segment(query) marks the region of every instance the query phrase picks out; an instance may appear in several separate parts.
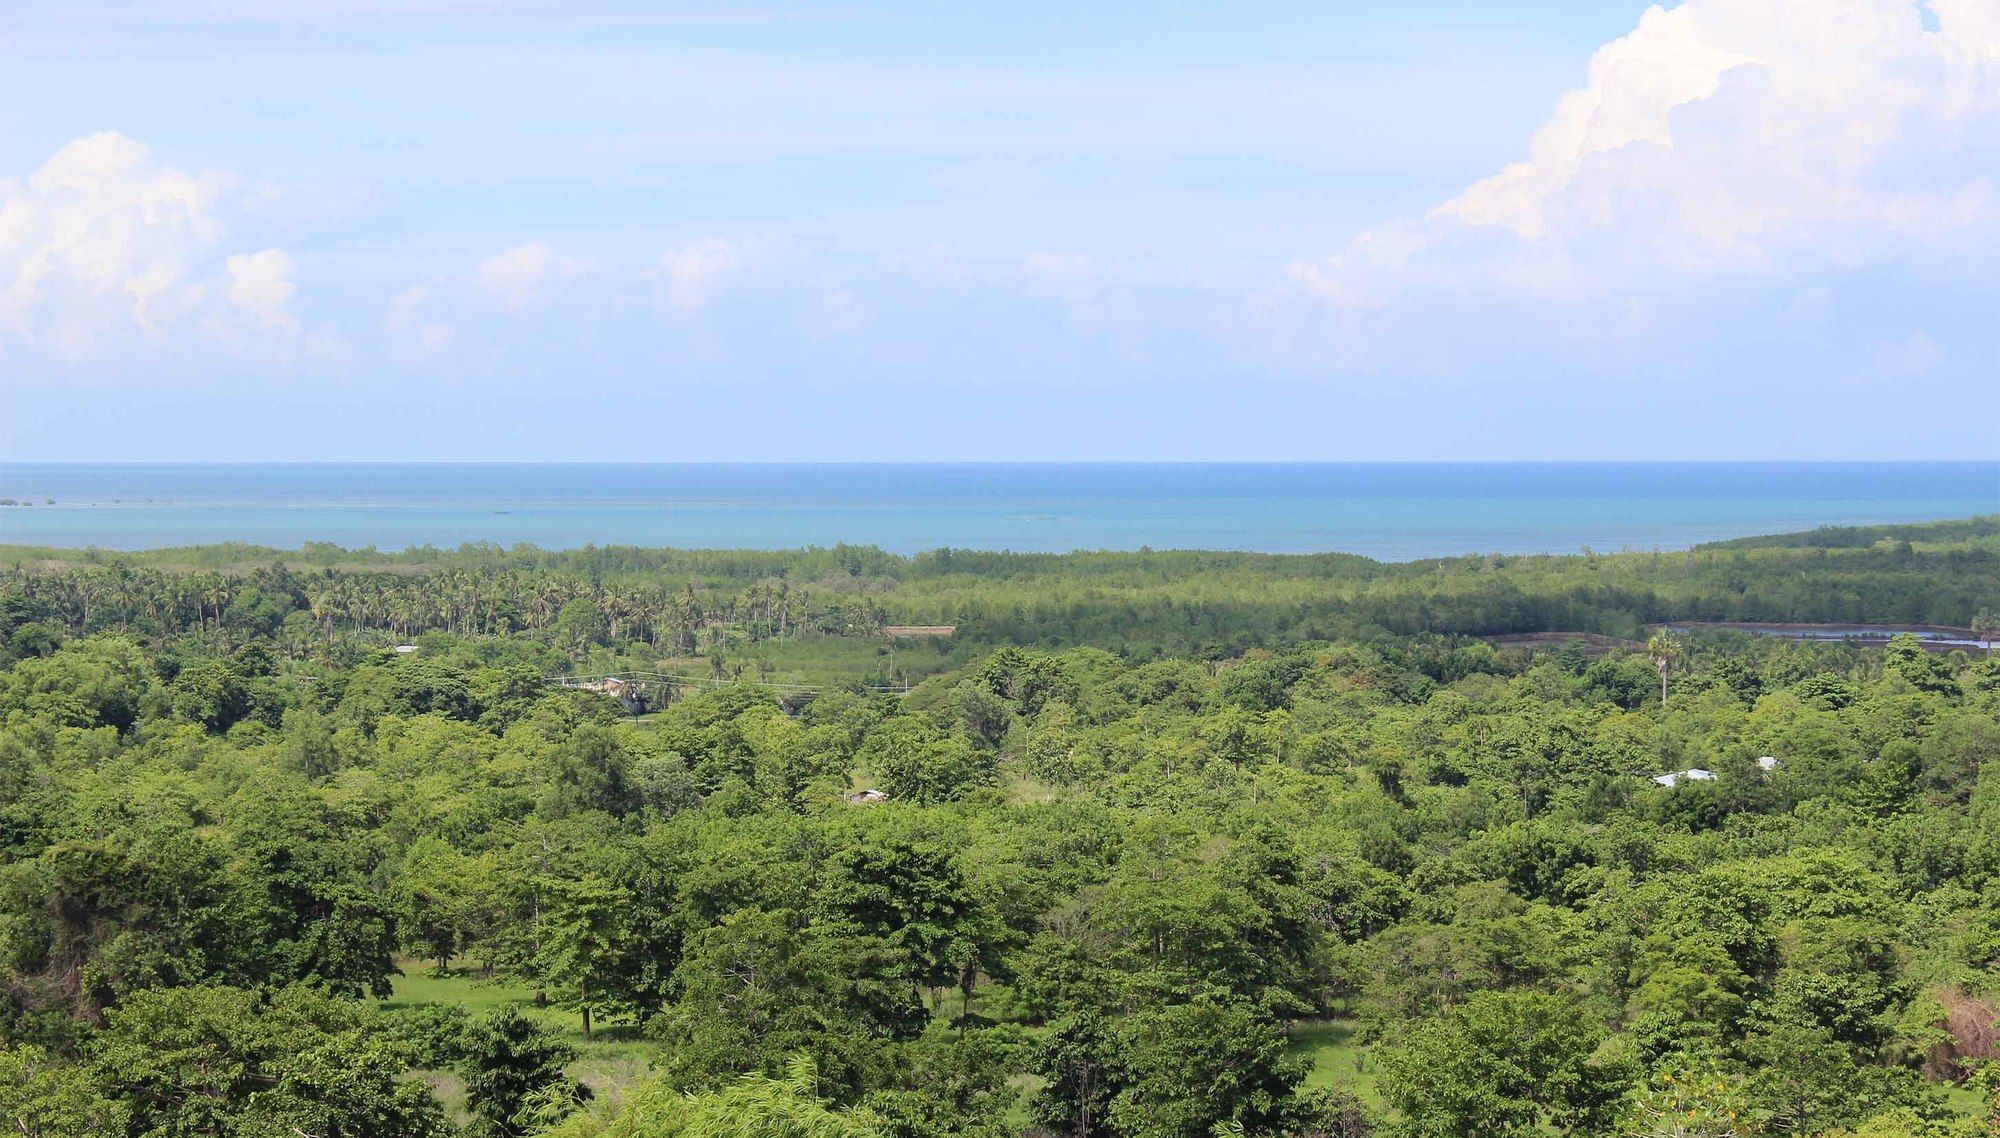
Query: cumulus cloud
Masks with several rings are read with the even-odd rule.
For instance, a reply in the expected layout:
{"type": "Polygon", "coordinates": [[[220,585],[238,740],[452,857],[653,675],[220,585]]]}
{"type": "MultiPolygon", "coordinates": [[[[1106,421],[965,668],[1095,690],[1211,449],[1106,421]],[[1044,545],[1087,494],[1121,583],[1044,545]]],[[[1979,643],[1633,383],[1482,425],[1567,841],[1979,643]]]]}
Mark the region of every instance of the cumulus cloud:
{"type": "Polygon", "coordinates": [[[104,132],[70,141],[25,179],[0,179],[0,345],[9,339],[69,355],[88,355],[106,343],[135,335],[160,342],[186,326],[232,329],[231,311],[250,315],[264,328],[289,332],[298,326],[287,308],[294,291],[290,256],[278,249],[224,257],[225,215],[238,204],[239,180],[221,173],[190,174],[155,160],[146,145],[116,132],[104,132]]]}
{"type": "Polygon", "coordinates": [[[239,309],[257,318],[261,326],[296,332],[298,324],[287,307],[296,289],[293,279],[294,266],[291,257],[281,249],[266,249],[253,254],[240,254],[229,257],[225,265],[230,279],[229,300],[239,309]]]}
{"type": "Polygon", "coordinates": [[[706,306],[716,284],[740,268],[740,257],[734,245],[719,237],[695,242],[680,249],[670,251],[662,256],[656,277],[662,286],[667,304],[684,311],[692,311],[706,306]]]}
{"type": "Polygon", "coordinates": [[[1310,291],[1360,313],[1426,289],[1572,300],[1608,288],[1727,274],[1792,277],[1929,255],[1966,262],[2000,243],[2000,0],[1934,0],[1927,8],[1910,0],[1687,0],[1647,11],[1631,34],[1602,48],[1590,63],[1587,84],[1566,96],[1532,140],[1526,157],[1420,217],[1378,228],[1327,260],[1295,264],[1292,277],[1310,291]]]}
{"type": "Polygon", "coordinates": [[[542,300],[546,284],[554,280],[573,278],[592,271],[594,266],[589,260],[561,255],[545,242],[534,241],[507,249],[483,260],[477,269],[477,284],[493,296],[511,313],[524,313],[542,300]]]}
{"type": "Polygon", "coordinates": [[[453,326],[447,323],[426,319],[423,310],[429,296],[429,289],[414,285],[391,298],[386,319],[387,328],[398,341],[424,354],[439,352],[449,345],[455,334],[453,326]]]}

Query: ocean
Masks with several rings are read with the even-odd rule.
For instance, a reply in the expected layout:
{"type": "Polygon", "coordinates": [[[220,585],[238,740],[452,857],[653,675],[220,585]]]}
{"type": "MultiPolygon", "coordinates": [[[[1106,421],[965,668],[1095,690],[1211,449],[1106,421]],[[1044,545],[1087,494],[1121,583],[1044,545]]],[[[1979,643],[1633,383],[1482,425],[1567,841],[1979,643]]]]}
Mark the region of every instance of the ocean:
{"type": "Polygon", "coordinates": [[[941,547],[1050,552],[1084,549],[1199,548],[1291,553],[1344,551],[1392,561],[1464,554],[1676,549],[1708,541],[1831,525],[1906,522],[2000,512],[2000,462],[1915,463],[1009,464],[0,464],[0,497],[35,503],[0,507],[0,543],[139,550],[232,540],[290,549],[312,540],[387,549],[483,542],[569,548],[590,544],[724,548],[781,548],[846,542],[908,553],[941,547]]]}

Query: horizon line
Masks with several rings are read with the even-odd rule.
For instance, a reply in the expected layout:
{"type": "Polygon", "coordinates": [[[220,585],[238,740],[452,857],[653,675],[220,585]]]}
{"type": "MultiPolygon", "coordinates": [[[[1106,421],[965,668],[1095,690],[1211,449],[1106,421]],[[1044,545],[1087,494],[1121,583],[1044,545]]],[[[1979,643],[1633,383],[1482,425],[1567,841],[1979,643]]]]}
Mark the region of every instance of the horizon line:
{"type": "Polygon", "coordinates": [[[1136,459],[552,459],[541,458],[431,459],[90,459],[0,459],[0,467],[105,466],[548,466],[764,466],[768,467],[839,466],[1016,466],[1240,466],[1758,466],[2000,466],[2000,457],[1931,458],[1624,458],[1534,459],[1504,458],[1440,459],[1316,459],[1306,458],[1210,459],[1178,458],[1136,459]]]}

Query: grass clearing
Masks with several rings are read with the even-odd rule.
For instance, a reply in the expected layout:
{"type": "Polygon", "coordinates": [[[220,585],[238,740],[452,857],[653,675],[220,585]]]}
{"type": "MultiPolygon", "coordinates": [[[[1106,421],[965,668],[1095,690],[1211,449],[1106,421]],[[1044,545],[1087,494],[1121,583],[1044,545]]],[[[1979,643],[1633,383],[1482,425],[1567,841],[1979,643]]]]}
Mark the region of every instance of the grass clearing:
{"type": "MultiPolygon", "coordinates": [[[[578,1058],[568,1066],[569,1074],[590,1087],[600,1099],[616,1102],[647,1075],[659,1048],[627,1023],[595,1026],[591,1040],[584,1040],[579,1014],[552,1007],[536,1007],[533,988],[510,976],[483,977],[474,969],[462,969],[438,976],[427,964],[405,960],[403,974],[393,978],[393,995],[381,1003],[386,1010],[429,1005],[463,1007],[476,1017],[512,1005],[577,1049],[578,1058]]],[[[425,1076],[455,1116],[462,1115],[463,1085],[456,1075],[434,1071],[425,1076]]]]}
{"type": "Polygon", "coordinates": [[[1355,1093],[1371,1111],[1381,1111],[1386,1105],[1379,1088],[1375,1061],[1368,1048],[1355,1040],[1359,1027],[1351,1020],[1319,1020],[1296,1023],[1288,1031],[1289,1053],[1307,1058],[1313,1065],[1303,1085],[1306,1089],[1339,1088],[1355,1093]]]}

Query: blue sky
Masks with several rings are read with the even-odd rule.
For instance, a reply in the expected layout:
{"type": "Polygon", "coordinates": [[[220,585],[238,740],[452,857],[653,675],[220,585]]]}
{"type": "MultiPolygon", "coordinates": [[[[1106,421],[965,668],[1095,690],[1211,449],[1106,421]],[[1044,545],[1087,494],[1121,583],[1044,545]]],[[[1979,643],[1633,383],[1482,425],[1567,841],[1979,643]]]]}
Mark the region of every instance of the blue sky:
{"type": "Polygon", "coordinates": [[[1988,457],[2000,320],[2000,0],[1691,0],[1667,9],[1618,2],[1166,5],[658,4],[500,0],[25,0],[0,13],[0,456],[18,459],[1462,459],[1988,457]]]}

